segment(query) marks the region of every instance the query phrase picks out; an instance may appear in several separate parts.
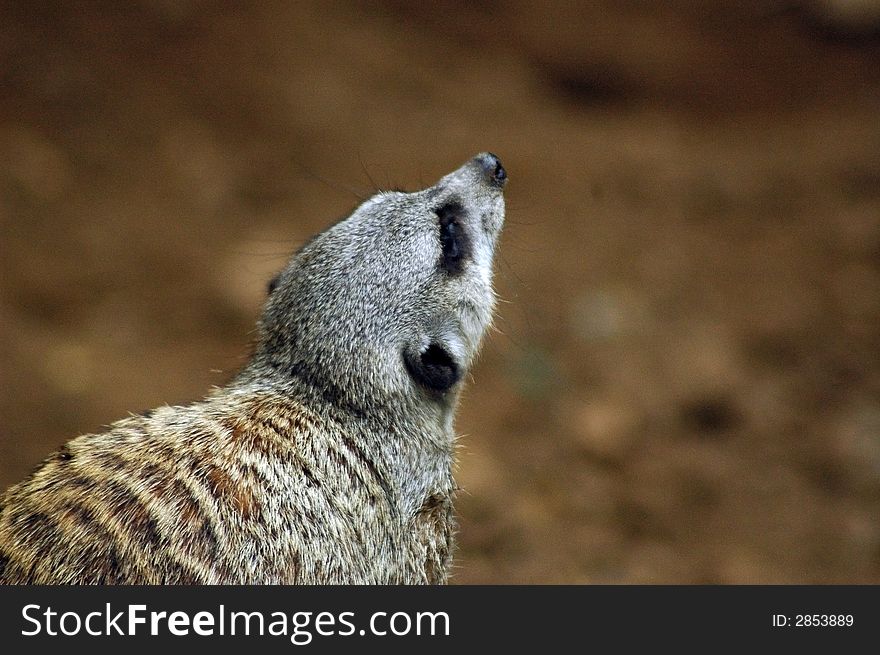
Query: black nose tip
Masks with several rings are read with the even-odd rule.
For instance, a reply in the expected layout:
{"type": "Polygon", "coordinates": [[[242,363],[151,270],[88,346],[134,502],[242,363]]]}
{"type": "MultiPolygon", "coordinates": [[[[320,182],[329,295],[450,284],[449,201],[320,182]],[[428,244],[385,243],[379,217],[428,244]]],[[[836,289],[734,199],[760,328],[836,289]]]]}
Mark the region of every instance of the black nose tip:
{"type": "Polygon", "coordinates": [[[507,174],[498,157],[491,153],[485,153],[479,157],[480,164],[490,184],[497,187],[502,188],[506,182],[507,178],[507,174]]]}

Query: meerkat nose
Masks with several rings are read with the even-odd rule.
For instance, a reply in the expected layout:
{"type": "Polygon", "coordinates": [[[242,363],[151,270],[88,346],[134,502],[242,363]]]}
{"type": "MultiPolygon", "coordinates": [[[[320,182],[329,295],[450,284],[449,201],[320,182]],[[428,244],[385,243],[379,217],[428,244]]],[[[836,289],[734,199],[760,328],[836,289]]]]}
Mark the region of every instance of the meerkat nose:
{"type": "Polygon", "coordinates": [[[477,156],[475,160],[479,165],[484,173],[488,182],[493,186],[501,188],[505,185],[507,178],[507,174],[498,157],[492,153],[487,152],[477,156]]]}

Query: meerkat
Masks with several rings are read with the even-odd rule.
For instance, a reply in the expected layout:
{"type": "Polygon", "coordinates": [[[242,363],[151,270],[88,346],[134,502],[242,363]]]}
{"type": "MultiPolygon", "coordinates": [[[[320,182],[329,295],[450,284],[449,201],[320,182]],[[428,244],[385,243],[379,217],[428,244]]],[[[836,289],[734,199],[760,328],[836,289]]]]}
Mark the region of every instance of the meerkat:
{"type": "Polygon", "coordinates": [[[455,527],[453,512],[454,417],[463,379],[472,365],[494,310],[493,258],[504,219],[505,170],[495,155],[483,152],[427,189],[411,193],[381,191],[300,249],[270,286],[252,357],[228,385],[189,406],[167,406],[113,423],[105,432],[74,438],[0,498],[0,582],[11,584],[393,584],[446,583],[449,574],[455,527]]]}

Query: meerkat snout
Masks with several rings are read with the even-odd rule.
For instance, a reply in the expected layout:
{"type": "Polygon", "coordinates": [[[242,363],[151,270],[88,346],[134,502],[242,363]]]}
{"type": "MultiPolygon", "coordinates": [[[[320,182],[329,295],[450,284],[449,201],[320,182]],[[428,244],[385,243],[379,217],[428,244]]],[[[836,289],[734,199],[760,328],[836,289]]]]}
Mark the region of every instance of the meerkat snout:
{"type": "Polygon", "coordinates": [[[507,174],[498,157],[492,153],[486,153],[478,155],[476,159],[480,162],[491,184],[502,188],[506,182],[507,174]]]}
{"type": "Polygon", "coordinates": [[[492,283],[494,253],[506,212],[502,193],[508,177],[497,156],[483,152],[426,189],[410,193],[381,191],[303,246],[271,283],[252,358],[230,383],[192,405],[161,408],[114,423],[106,432],[75,438],[0,498],[0,582],[54,584],[444,583],[450,571],[455,523],[453,512],[454,413],[459,391],[492,318],[495,301],[492,283]]]}

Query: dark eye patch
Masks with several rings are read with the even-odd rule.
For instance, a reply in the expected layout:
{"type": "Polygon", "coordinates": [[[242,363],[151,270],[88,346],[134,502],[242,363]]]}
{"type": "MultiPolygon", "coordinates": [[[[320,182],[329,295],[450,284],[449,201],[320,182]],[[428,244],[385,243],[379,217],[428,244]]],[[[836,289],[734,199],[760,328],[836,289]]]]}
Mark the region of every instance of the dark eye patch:
{"type": "Polygon", "coordinates": [[[457,275],[462,271],[464,263],[470,254],[470,241],[462,220],[464,216],[464,209],[460,204],[453,202],[441,206],[436,210],[439,226],[441,248],[442,252],[439,266],[450,275],[457,275]]]}

